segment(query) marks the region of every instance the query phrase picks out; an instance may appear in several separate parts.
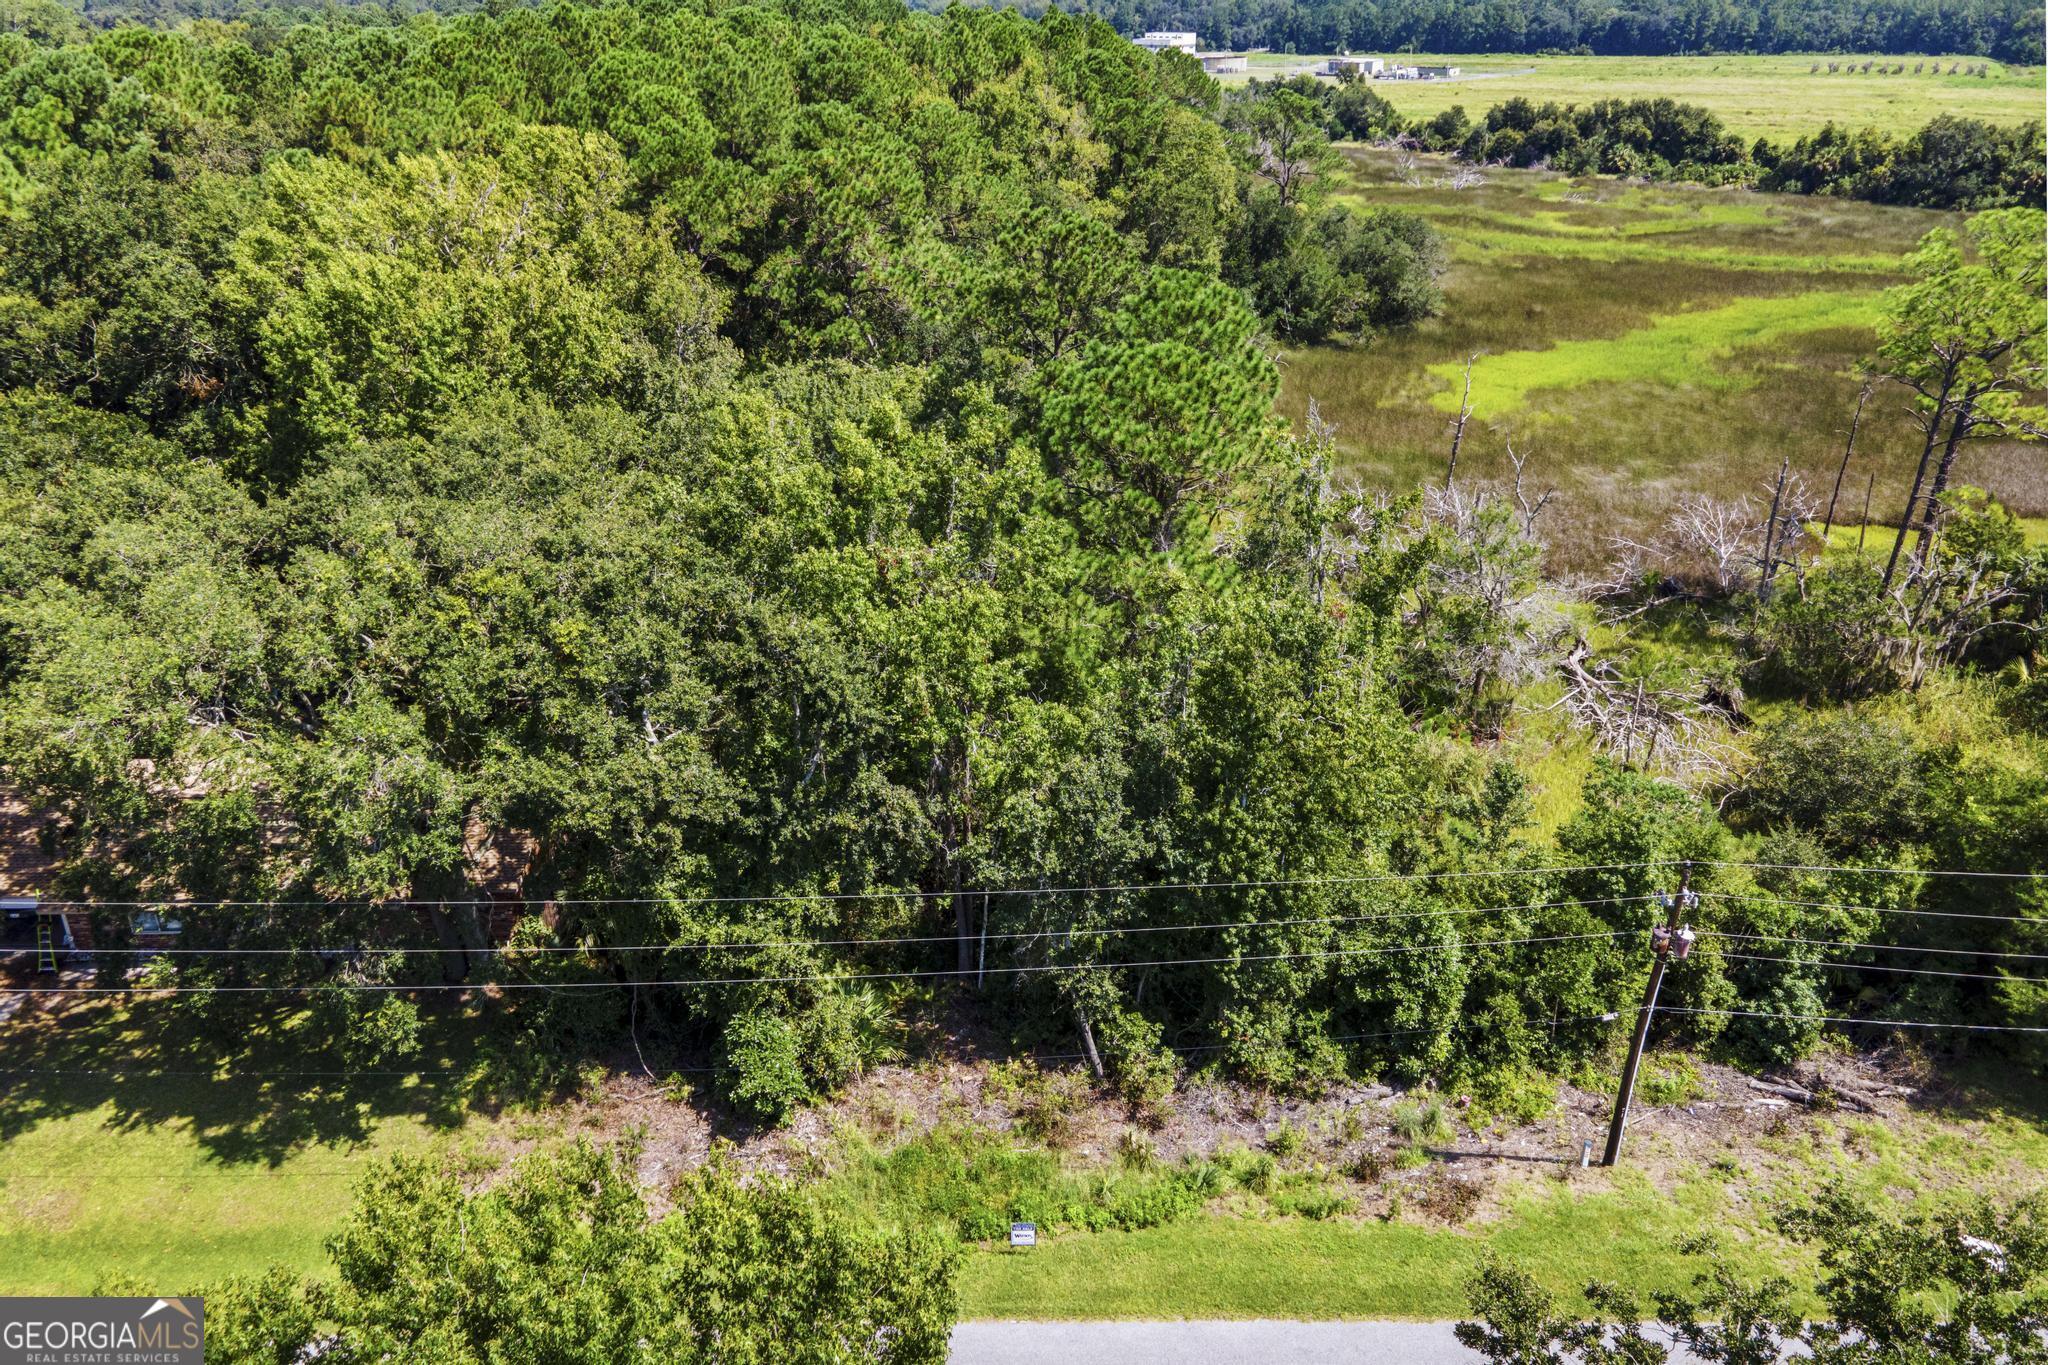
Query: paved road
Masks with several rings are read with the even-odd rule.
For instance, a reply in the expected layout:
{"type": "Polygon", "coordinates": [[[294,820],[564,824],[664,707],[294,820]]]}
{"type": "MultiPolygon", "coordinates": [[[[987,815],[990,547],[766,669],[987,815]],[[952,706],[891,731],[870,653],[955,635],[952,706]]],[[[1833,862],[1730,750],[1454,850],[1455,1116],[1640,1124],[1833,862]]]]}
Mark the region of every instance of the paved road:
{"type": "MultiPolygon", "coordinates": [[[[1303,1322],[1261,1320],[1198,1322],[1051,1322],[983,1321],[959,1323],[952,1336],[951,1365],[1470,1365],[1481,1358],[1456,1344],[1450,1323],[1354,1322],[1303,1322]]],[[[1673,1355],[1676,1363],[1692,1357],[1673,1355]]]]}

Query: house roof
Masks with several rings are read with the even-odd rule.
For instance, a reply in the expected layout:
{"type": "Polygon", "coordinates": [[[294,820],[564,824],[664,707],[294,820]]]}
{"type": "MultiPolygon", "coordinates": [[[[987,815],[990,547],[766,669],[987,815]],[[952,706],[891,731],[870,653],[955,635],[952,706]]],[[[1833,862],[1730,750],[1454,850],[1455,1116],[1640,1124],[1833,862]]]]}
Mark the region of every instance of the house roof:
{"type": "MultiPolygon", "coordinates": [[[[55,892],[58,863],[45,846],[44,833],[50,813],[34,809],[20,791],[0,781],[0,899],[50,898],[55,892]]],[[[538,850],[538,841],[531,832],[515,829],[491,830],[472,812],[465,826],[464,850],[469,880],[479,894],[495,897],[519,895],[538,850]]]]}
{"type": "Polygon", "coordinates": [[[26,800],[13,788],[0,783],[0,900],[48,896],[54,887],[56,864],[44,847],[42,836],[46,815],[31,809],[26,800]]]}

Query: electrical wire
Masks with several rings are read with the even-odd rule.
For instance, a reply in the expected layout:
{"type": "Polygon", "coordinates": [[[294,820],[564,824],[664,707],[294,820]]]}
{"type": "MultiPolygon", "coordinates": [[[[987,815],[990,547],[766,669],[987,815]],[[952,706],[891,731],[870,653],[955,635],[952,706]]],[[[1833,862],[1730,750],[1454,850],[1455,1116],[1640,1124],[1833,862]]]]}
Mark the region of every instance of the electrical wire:
{"type": "Polygon", "coordinates": [[[1864,866],[1811,865],[1697,859],[1692,861],[1697,865],[1718,867],[1850,874],[1872,873],[1889,875],[2024,880],[2037,880],[2048,876],[2048,872],[2007,872],[1864,866]]]}
{"type": "Polygon", "coordinates": [[[1727,931],[1704,929],[1697,931],[1700,938],[1715,938],[1755,942],[1792,943],[1832,948],[1951,955],[2001,959],[2048,960],[2048,953],[2027,953],[1965,948],[1873,943],[1854,941],[1818,939],[1782,935],[1750,934],[1727,931]]]}
{"type": "Polygon", "coordinates": [[[1703,890],[1700,894],[1703,899],[1772,904],[1792,907],[1866,912],[1901,916],[1946,918],[2003,923],[2048,924],[2048,917],[2040,917],[1917,909],[1788,899],[1779,897],[1703,890]]]}
{"type": "Polygon", "coordinates": [[[1961,972],[1877,964],[1865,964],[1820,960],[1809,960],[1750,954],[1731,953],[1723,955],[1726,960],[1785,964],[1802,967],[1815,967],[1937,977],[2048,985],[2048,978],[2025,977],[1994,973],[1961,972]]]}
{"type": "Polygon", "coordinates": [[[453,983],[316,983],[281,985],[66,987],[16,987],[13,993],[62,995],[111,994],[154,996],[211,993],[301,993],[320,990],[401,992],[614,989],[641,987],[700,987],[938,978],[1006,974],[1010,975],[1320,959],[1529,944],[1635,937],[1631,931],[1606,932],[1485,940],[1462,940],[1446,943],[1127,962],[1097,962],[840,974],[822,973],[722,978],[660,979],[627,981],[453,983]]]}
{"type": "Polygon", "coordinates": [[[1529,876],[1678,866],[1674,861],[1396,874],[1390,873],[1248,880],[983,888],[962,888],[958,890],[890,890],[749,895],[696,895],[613,898],[341,898],[321,900],[215,900],[193,899],[122,900],[45,900],[41,905],[83,909],[316,908],[401,908],[480,907],[531,908],[568,905],[597,907],[700,904],[754,904],[893,899],[940,899],[1003,896],[1029,897],[1226,889],[1262,889],[1443,880],[1482,877],[1529,876]]]}
{"type": "MultiPolygon", "coordinates": [[[[96,947],[64,949],[69,955],[110,956],[137,954],[217,957],[319,955],[350,956],[369,953],[498,955],[521,956],[531,953],[589,953],[656,952],[674,950],[754,950],[793,947],[868,947],[957,942],[958,934],[870,938],[817,939],[802,937],[746,942],[695,941],[663,943],[517,946],[499,945],[475,948],[364,945],[261,948],[96,947]]],[[[989,940],[1061,938],[1236,929],[1260,929],[1321,924],[1339,924],[1456,917],[1597,905],[1617,905],[1657,900],[1655,894],[1495,906],[1247,921],[1007,931],[982,935],[989,940]]],[[[15,955],[28,955],[33,949],[15,949],[15,955]]]]}
{"type": "MultiPolygon", "coordinates": [[[[428,1078],[439,1081],[463,1081],[475,1074],[450,1067],[403,1069],[231,1069],[103,1067],[77,1068],[68,1067],[0,1066],[0,1075],[89,1075],[155,1077],[194,1077],[218,1081],[287,1077],[332,1078],[355,1077],[384,1078],[428,1078]]],[[[1341,1042],[1376,1040],[1395,1037],[1456,1032],[1475,1026],[1471,1020],[1442,1027],[1432,1026],[1327,1036],[1326,1041],[1341,1042]]],[[[1530,1027],[1556,1026],[1587,1021],[1613,1022],[1621,1017],[1620,1011],[1534,1021],[1530,1027]]],[[[664,1074],[727,1074],[734,1068],[711,1066],[670,1066],[663,1069],[664,1074]]],[[[1229,1049],[1230,1043],[1186,1046],[1166,1046],[1161,1049],[1181,1056],[1229,1049]]],[[[1046,1062],[1085,1060],[1086,1053],[1028,1053],[1032,1060],[1046,1062]]]]}
{"type": "Polygon", "coordinates": [[[1830,1023],[1883,1028],[1925,1028],[1977,1032],[2048,1034],[2048,1027],[1968,1024],[1913,1020],[1897,1020],[1797,1013],[1695,1008],[1659,1005],[1656,1012],[1699,1016],[1738,1017],[1830,1023]]]}

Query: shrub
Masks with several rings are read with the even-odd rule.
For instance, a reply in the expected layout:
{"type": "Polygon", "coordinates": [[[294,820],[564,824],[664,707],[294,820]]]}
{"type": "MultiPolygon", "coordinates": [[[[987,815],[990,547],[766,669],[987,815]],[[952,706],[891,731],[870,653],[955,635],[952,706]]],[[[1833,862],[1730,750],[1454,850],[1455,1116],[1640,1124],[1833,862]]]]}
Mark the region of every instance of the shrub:
{"type": "Polygon", "coordinates": [[[999,1096],[1006,1097],[1014,1113],[1018,1130],[1029,1139],[1049,1147],[1064,1147],[1073,1141],[1088,1098],[1087,1081],[1077,1072],[1045,1072],[1027,1062],[999,1069],[991,1075],[991,1089],[999,1096]]]}
{"type": "Polygon", "coordinates": [[[1826,999],[1813,969],[1802,970],[1755,963],[1756,969],[1773,971],[1774,976],[1751,985],[1747,973],[1738,974],[1737,983],[1742,989],[1740,1008],[1753,1014],[1732,1020],[1722,1039],[1737,1059],[1756,1067],[1786,1066],[1810,1054],[1822,1037],[1823,1025],[1816,1020],[1828,1012],[1826,999]]]}
{"type": "Polygon", "coordinates": [[[1348,1198],[1329,1190],[1313,1189],[1286,1193],[1274,1199],[1273,1206],[1281,1214],[1301,1217],[1314,1221],[1324,1221],[1351,1210],[1352,1204],[1348,1198]]]}
{"type": "Polygon", "coordinates": [[[1425,1215],[1449,1225],[1459,1225],[1469,1220],[1477,1208],[1482,1192],[1477,1184],[1448,1175],[1440,1168],[1431,1172],[1414,1194],[1415,1204],[1425,1215]]]}
{"type": "Polygon", "coordinates": [[[1141,1121],[1156,1127],[1164,1123],[1166,1104],[1177,1086],[1182,1068],[1180,1059],[1162,1046],[1162,1025],[1132,1010],[1113,1008],[1104,1010],[1097,1029],[1109,1078],[1118,1096],[1141,1121]]]}
{"type": "Polygon", "coordinates": [[[1362,1183],[1375,1184],[1385,1177],[1392,1165],[1389,1155],[1380,1149],[1368,1148],[1356,1154],[1351,1160],[1347,1169],[1351,1176],[1362,1183]]]}
{"type": "Polygon", "coordinates": [[[1658,1107],[1668,1107],[1686,1104],[1698,1099],[1705,1091],[1704,1083],[1692,1059],[1682,1054],[1657,1054],[1648,1058],[1638,1091],[1644,1102],[1658,1107]]]}
{"type": "Polygon", "coordinates": [[[1522,1123],[1532,1123],[1547,1116],[1556,1106],[1557,1090],[1554,1078],[1530,1066],[1497,1067],[1472,1079],[1468,1084],[1475,1105],[1470,1120],[1473,1126],[1495,1117],[1503,1117],[1522,1123]]]}
{"type": "Polygon", "coordinates": [[[798,1027],[805,1069],[819,1094],[837,1090],[896,1053],[893,1037],[894,1024],[883,1001],[872,989],[826,992],[799,1020],[798,1027]]]}
{"type": "Polygon", "coordinates": [[[1900,846],[1917,838],[1925,824],[1927,796],[1922,757],[1911,733],[1898,726],[1857,712],[1825,711],[1803,714],[1765,729],[1756,742],[1756,759],[1742,793],[1742,808],[1751,819],[1765,825],[1788,824],[1816,835],[1829,853],[1839,856],[1860,856],[1900,846]]]}
{"type": "Polygon", "coordinates": [[[1405,1142],[1414,1145],[1447,1142],[1453,1134],[1441,1098],[1432,1096],[1425,1100],[1404,1100],[1395,1106],[1391,1122],[1392,1131],[1405,1142]]]}
{"type": "Polygon", "coordinates": [[[1119,1164],[1127,1170],[1141,1172],[1150,1171],[1159,1163],[1156,1148],[1152,1140],[1135,1130],[1127,1128],[1120,1132],[1116,1144],[1116,1153],[1119,1164]]]}
{"type": "Polygon", "coordinates": [[[787,1114],[810,1098],[810,1089],[800,1058],[800,1039],[796,1026],[780,1016],[764,1012],[737,1015],[727,1023],[724,1033],[725,1060],[735,1076],[728,1089],[733,1101],[743,1109],[771,1123],[779,1123],[787,1114]]]}
{"type": "Polygon", "coordinates": [[[1238,1186],[1252,1193],[1263,1195],[1270,1193],[1273,1188],[1278,1169],[1276,1159],[1269,1153],[1240,1152],[1230,1160],[1230,1176],[1238,1186]]]}
{"type": "Polygon", "coordinates": [[[1305,1143],[1305,1136],[1300,1128],[1285,1119],[1266,1138],[1267,1149],[1277,1158],[1285,1160],[1299,1154],[1305,1143]]]}
{"type": "Polygon", "coordinates": [[[1847,564],[1825,565],[1808,574],[1805,592],[1780,592],[1761,606],[1749,647],[1751,677],[1764,685],[1802,697],[1843,701],[1866,697],[1895,687],[1900,680],[1890,661],[1891,627],[1883,594],[1878,591],[1880,572],[1874,563],[1861,559],[1847,564]]]}
{"type": "Polygon", "coordinates": [[[1163,1225],[1196,1212],[1207,1199],[1202,1182],[1184,1179],[1179,1171],[1163,1180],[1124,1184],[1116,1187],[1106,1203],[1111,1226],[1125,1230],[1136,1230],[1163,1225]]]}

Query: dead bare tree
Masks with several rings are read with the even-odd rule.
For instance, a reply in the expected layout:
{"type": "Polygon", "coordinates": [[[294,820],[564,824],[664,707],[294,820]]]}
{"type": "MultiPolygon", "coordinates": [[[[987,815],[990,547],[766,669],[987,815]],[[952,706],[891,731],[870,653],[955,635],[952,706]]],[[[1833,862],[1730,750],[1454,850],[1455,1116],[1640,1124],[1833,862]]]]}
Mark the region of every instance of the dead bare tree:
{"type": "Polygon", "coordinates": [[[1675,681],[1655,684],[1643,676],[1629,677],[1617,660],[1597,656],[1581,633],[1560,653],[1557,670],[1565,691],[1558,701],[1543,709],[1561,712],[1573,725],[1587,733],[1597,747],[1630,765],[1661,771],[1692,785],[1729,785],[1741,753],[1731,740],[1731,722],[1739,716],[1735,703],[1703,673],[1686,672],[1675,681]]]}
{"type": "Polygon", "coordinates": [[[1409,135],[1404,134],[1394,142],[1394,168],[1396,177],[1403,185],[1414,188],[1421,188],[1423,181],[1416,144],[1409,135]]]}
{"type": "Polygon", "coordinates": [[[1847,435],[1844,451],[1826,510],[1822,540],[1824,545],[1832,531],[1838,501],[1846,471],[1852,457],[1863,413],[1874,388],[1874,380],[1866,378],[1861,386],[1857,403],[1847,435]]]}
{"type": "MultiPolygon", "coordinates": [[[[1422,524],[1439,541],[1406,619],[1409,630],[1408,664],[1431,692],[1457,701],[1477,721],[1495,713],[1485,703],[1489,688],[1530,682],[1546,673],[1563,624],[1563,596],[1541,574],[1542,547],[1534,523],[1547,499],[1511,494],[1490,485],[1425,490],[1422,524]]],[[[1505,719],[1505,707],[1494,718],[1505,719]]]]}
{"type": "Polygon", "coordinates": [[[1471,393],[1472,370],[1478,356],[1474,354],[1469,356],[1463,368],[1463,390],[1458,415],[1450,424],[1452,435],[1445,485],[1447,490],[1454,485],[1456,468],[1466,428],[1472,414],[1471,393]]]}
{"type": "Polygon", "coordinates": [[[1524,536],[1536,539],[1536,524],[1542,513],[1556,496],[1556,487],[1546,488],[1532,498],[1525,488],[1525,476],[1528,454],[1517,454],[1510,437],[1506,442],[1506,455],[1514,471],[1511,487],[1512,496],[1519,512],[1524,536]]]}
{"type": "Polygon", "coordinates": [[[1587,596],[1619,607],[1618,619],[1636,615],[1671,600],[1724,600],[1747,590],[1764,588],[1780,568],[1791,567],[1803,579],[1806,560],[1799,550],[1807,540],[1806,528],[1818,506],[1797,475],[1782,467],[1768,510],[1748,495],[1726,500],[1703,494],[1683,494],[1656,535],[1647,541],[1618,536],[1609,541],[1616,558],[1607,575],[1584,588],[1587,596]],[[1643,584],[1654,577],[1656,588],[1645,600],[1643,584]]]}
{"type": "Polygon", "coordinates": [[[2026,603],[2030,595],[2027,582],[1997,569],[1986,555],[1955,556],[1938,555],[1922,564],[1918,577],[1885,595],[1894,615],[1893,654],[1902,682],[1916,689],[1936,665],[1957,663],[1972,645],[1993,630],[2014,630],[2039,637],[2048,624],[2011,615],[2006,609],[2026,603]]]}

